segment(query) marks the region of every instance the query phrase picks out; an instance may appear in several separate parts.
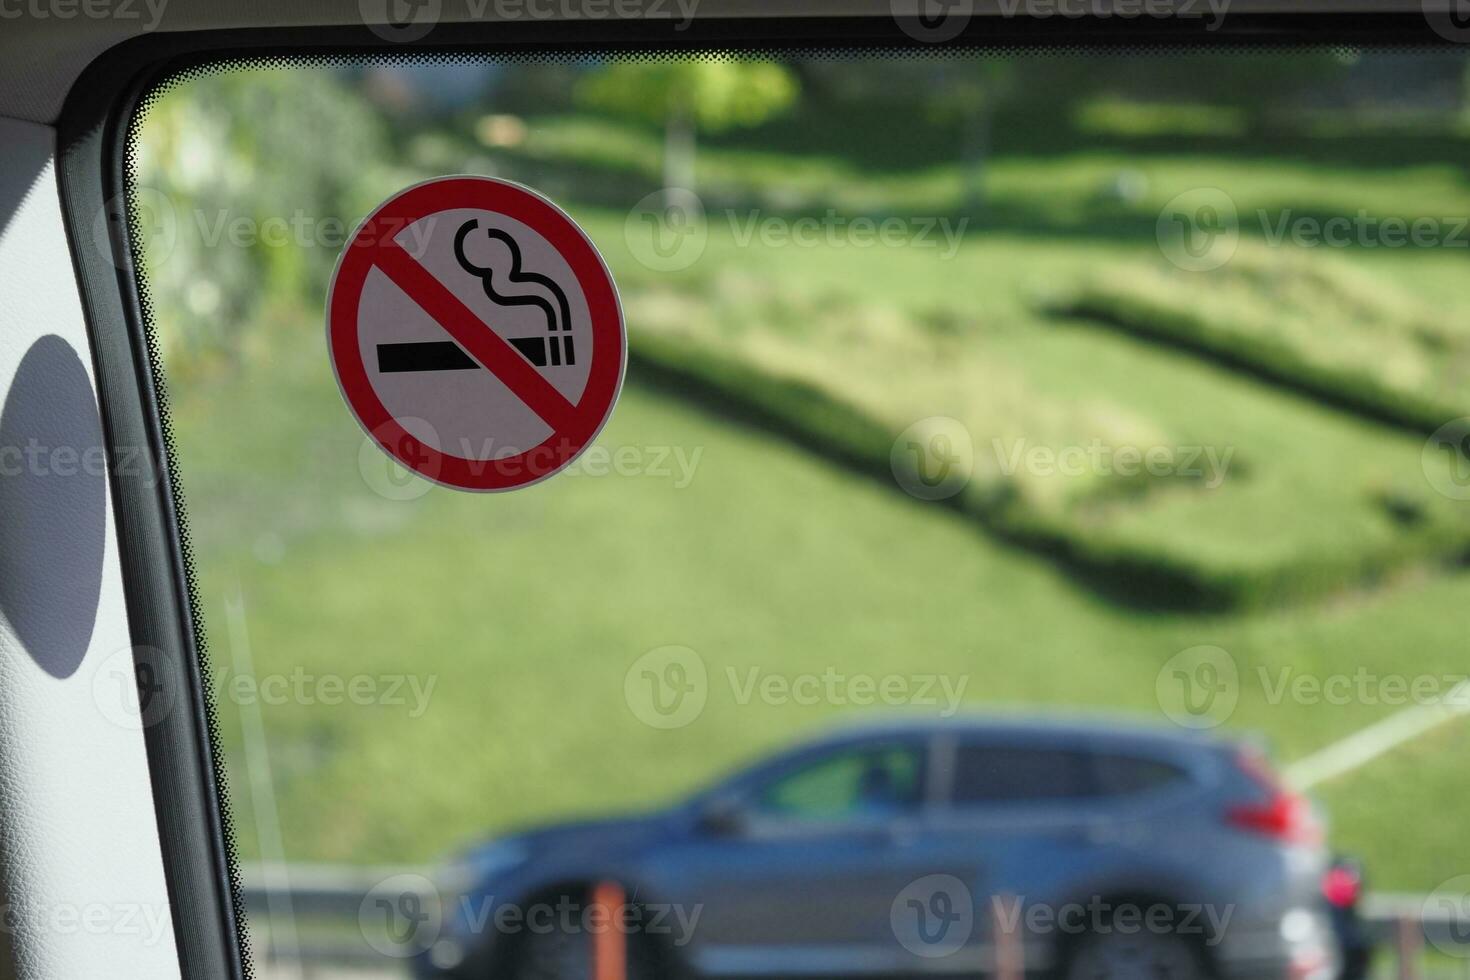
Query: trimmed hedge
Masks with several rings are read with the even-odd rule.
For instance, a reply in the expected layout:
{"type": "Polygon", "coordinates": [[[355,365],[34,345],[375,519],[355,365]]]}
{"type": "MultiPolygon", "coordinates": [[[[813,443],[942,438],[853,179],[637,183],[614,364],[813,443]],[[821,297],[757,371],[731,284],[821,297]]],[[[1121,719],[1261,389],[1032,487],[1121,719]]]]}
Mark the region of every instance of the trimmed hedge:
{"type": "MultiPolygon", "coordinates": [[[[1103,533],[1069,517],[1039,512],[1012,494],[965,491],[941,503],[1002,540],[1053,559],[1083,583],[1114,600],[1137,608],[1210,612],[1281,605],[1381,583],[1415,566],[1463,562],[1470,554],[1470,528],[1446,526],[1426,520],[1385,546],[1330,557],[1306,556],[1263,568],[1234,568],[1189,561],[1178,554],[1103,533]]],[[[634,381],[673,393],[720,415],[779,435],[811,452],[898,490],[890,468],[890,448],[896,435],[860,409],[802,381],[778,377],[690,342],[635,332],[630,348],[630,376],[634,381]]]]}

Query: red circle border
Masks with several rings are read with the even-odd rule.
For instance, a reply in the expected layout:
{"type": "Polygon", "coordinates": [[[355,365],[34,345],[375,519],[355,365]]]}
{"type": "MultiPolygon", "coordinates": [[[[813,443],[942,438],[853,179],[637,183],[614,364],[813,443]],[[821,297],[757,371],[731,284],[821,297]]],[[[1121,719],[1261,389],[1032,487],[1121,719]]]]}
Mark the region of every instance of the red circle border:
{"type": "Polygon", "coordinates": [[[486,492],[510,490],[536,483],[566,467],[591,443],[609,417],[620,390],[626,365],[626,335],[619,299],[610,272],[586,234],[556,205],[525,187],[499,179],[476,176],[439,177],[408,188],[390,198],[366,217],[345,246],[330,286],[328,302],[328,349],[340,390],[360,425],[385,452],[409,469],[434,482],[459,489],[486,492]],[[504,215],[525,224],[543,236],[568,263],[585,296],[592,320],[592,365],[571,428],[555,432],[538,445],[513,456],[484,460],[468,459],[428,446],[408,432],[390,413],[373,388],[363,361],[357,334],[357,313],[367,275],[375,264],[375,252],[407,226],[433,214],[457,208],[476,208],[504,215]]]}

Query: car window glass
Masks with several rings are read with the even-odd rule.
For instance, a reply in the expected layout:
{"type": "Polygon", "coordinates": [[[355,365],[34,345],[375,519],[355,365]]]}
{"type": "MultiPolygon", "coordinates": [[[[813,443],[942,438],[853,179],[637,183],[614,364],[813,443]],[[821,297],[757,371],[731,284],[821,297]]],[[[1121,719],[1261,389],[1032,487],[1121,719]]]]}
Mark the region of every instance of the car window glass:
{"type": "Polygon", "coordinates": [[[844,751],[779,778],[760,793],[759,808],[768,815],[807,820],[820,820],[872,814],[878,815],[910,809],[917,805],[921,791],[921,765],[917,749],[905,746],[876,749],[864,748],[844,751]]]}
{"type": "MultiPolygon", "coordinates": [[[[1210,853],[1223,835],[1269,852],[1310,837],[1309,814],[1233,749],[1257,741],[1330,818],[1324,848],[1360,856],[1383,892],[1430,895],[1468,848],[1453,814],[1465,794],[1462,699],[1470,572],[1470,300],[1466,296],[1470,53],[1367,49],[1149,52],[897,49],[693,53],[697,26],[677,52],[500,54],[240,61],[182,72],[150,94],[128,135],[129,218],[166,446],[118,447],[118,471],[165,449],[203,665],[228,830],[260,957],[298,975],[334,976],[373,955],[406,972],[412,953],[443,940],[435,980],[463,975],[503,937],[481,911],[415,928],[426,882],[471,880],[487,896],[595,854],[585,873],[625,867],[632,883],[697,845],[744,855],[746,817],[821,821],[954,799],[959,817],[1064,825],[1071,811],[1177,821],[1189,853],[1210,853]],[[577,224],[611,276],[627,330],[625,383],[608,424],[563,473],[510,493],[460,493],[383,443],[344,394],[327,331],[333,285],[359,231],[425,234],[367,221],[387,200],[452,174],[529,189],[577,224]],[[1090,740],[1057,715],[1129,718],[1090,740]],[[1409,741],[1342,754],[1382,724],[1409,741]]],[[[383,316],[360,350],[405,431],[479,465],[523,444],[459,426],[458,393],[502,394],[443,295],[418,277],[356,310],[383,316]]],[[[593,352],[534,301],[563,268],[528,237],[519,260],[481,224],[463,255],[431,250],[420,265],[502,340],[531,401],[503,405],[525,419],[573,398],[593,352]]],[[[892,944],[887,915],[907,883],[941,871],[974,883],[970,850],[937,862],[927,839],[890,849],[891,891],[846,906],[892,944]]],[[[690,861],[674,901],[704,910],[700,926],[737,944],[773,942],[746,917],[722,923],[712,896],[749,870],[690,861]]],[[[46,482],[84,465],[0,407],[0,485],[17,466],[46,482]]],[[[1078,850],[1075,877],[1094,890],[1103,844],[1078,850]]],[[[76,249],[112,248],[108,221],[77,228],[76,249]]],[[[800,886],[845,896],[836,866],[810,871],[800,886]]],[[[824,938],[793,922],[787,950],[824,938]]],[[[171,709],[144,690],[142,724],[171,709]]]]}
{"type": "Polygon", "coordinates": [[[955,760],[953,800],[957,805],[977,805],[1031,803],[1082,798],[1091,794],[1087,757],[1081,751],[970,744],[959,747],[955,760]]]}
{"type": "Polygon", "coordinates": [[[1093,776],[1097,793],[1104,796],[1124,796],[1144,793],[1182,781],[1187,776],[1179,767],[1164,761],[1120,754],[1101,753],[1094,756],[1092,762],[1093,776]]]}

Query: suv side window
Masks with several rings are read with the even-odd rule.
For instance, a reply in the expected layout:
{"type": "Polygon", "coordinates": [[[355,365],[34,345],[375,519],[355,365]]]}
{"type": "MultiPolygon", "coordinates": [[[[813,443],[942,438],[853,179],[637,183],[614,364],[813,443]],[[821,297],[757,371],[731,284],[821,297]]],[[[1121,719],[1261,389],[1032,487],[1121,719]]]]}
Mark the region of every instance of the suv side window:
{"type": "Polygon", "coordinates": [[[960,743],[954,762],[952,798],[956,806],[982,806],[1031,803],[1078,799],[1092,795],[1088,755],[1080,751],[1063,749],[960,743]]]}
{"type": "Polygon", "coordinates": [[[847,747],[773,781],[759,795],[759,810],[765,815],[798,820],[826,821],[865,816],[888,816],[912,811],[919,806],[924,786],[924,765],[921,745],[913,744],[847,747]]]}
{"type": "Polygon", "coordinates": [[[957,749],[954,765],[952,800],[956,806],[989,806],[1124,797],[1148,792],[1187,778],[1184,771],[1171,763],[1138,755],[1092,752],[1086,750],[962,743],[957,749]]]}
{"type": "Polygon", "coordinates": [[[1098,754],[1093,757],[1093,770],[1098,795],[1112,797],[1136,795],[1164,787],[1187,778],[1185,771],[1173,764],[1161,760],[1120,754],[1098,754]]]}

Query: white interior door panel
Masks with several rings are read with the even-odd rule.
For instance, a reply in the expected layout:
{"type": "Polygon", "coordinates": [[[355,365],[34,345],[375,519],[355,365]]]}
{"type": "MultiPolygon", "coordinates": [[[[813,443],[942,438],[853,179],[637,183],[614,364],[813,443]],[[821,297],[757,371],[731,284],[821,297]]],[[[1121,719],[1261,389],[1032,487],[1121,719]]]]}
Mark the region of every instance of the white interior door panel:
{"type": "Polygon", "coordinates": [[[156,979],[180,976],[137,695],[92,361],[54,170],[55,132],[49,126],[0,118],[0,388],[0,880],[7,928],[0,930],[0,975],[39,980],[156,979]]]}

